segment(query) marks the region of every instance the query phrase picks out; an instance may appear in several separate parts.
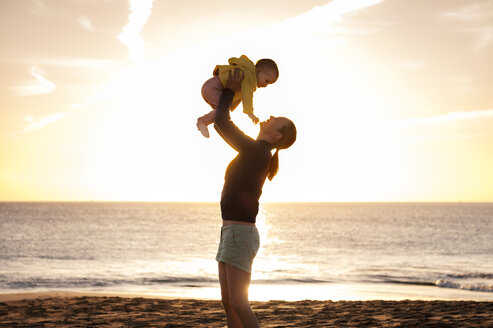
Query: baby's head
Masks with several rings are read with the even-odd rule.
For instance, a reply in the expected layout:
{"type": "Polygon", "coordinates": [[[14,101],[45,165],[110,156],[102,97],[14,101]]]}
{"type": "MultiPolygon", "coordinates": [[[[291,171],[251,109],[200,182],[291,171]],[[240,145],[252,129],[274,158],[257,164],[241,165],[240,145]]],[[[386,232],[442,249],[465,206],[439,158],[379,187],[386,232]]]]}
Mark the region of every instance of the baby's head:
{"type": "Polygon", "coordinates": [[[279,74],[278,68],[276,64],[273,60],[269,59],[261,59],[256,63],[257,83],[257,87],[264,87],[277,81],[279,74]]]}

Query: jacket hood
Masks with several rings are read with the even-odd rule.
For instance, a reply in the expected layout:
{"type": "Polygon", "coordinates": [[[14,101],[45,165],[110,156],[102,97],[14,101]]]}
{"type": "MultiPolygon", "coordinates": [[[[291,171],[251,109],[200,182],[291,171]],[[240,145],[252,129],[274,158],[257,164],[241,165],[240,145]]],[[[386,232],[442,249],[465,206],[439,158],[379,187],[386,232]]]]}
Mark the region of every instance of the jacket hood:
{"type": "Polygon", "coordinates": [[[242,56],[238,58],[234,57],[230,58],[227,62],[231,65],[236,65],[241,67],[248,71],[252,76],[256,78],[256,69],[255,65],[247,56],[243,55],[242,56]]]}

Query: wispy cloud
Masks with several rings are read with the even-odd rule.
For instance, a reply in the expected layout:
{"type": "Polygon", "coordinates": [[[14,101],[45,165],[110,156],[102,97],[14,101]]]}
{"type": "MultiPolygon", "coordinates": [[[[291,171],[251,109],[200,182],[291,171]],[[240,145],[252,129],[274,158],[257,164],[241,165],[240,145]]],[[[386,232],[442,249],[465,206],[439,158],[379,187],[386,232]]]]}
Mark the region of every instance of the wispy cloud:
{"type": "Polygon", "coordinates": [[[128,58],[134,62],[141,62],[144,60],[145,56],[143,41],[140,36],[140,32],[147,21],[151,13],[152,5],[154,0],[129,0],[130,10],[129,21],[117,38],[124,44],[126,45],[129,50],[128,58]]]}
{"type": "Polygon", "coordinates": [[[23,130],[17,133],[19,134],[23,134],[32,132],[40,129],[52,123],[62,119],[66,117],[68,115],[65,113],[59,112],[61,113],[57,113],[38,119],[36,119],[29,115],[24,117],[24,119],[27,124],[23,130]]]}
{"type": "Polygon", "coordinates": [[[471,21],[475,22],[479,20],[481,21],[486,20],[493,18],[493,2],[489,0],[486,1],[473,3],[462,7],[452,11],[447,11],[441,15],[445,17],[453,18],[464,21],[471,21]]]}
{"type": "Polygon", "coordinates": [[[398,126],[412,126],[434,124],[448,123],[448,122],[469,120],[484,119],[488,119],[493,118],[493,109],[489,109],[487,110],[466,111],[456,112],[451,112],[444,115],[440,115],[418,118],[409,118],[401,120],[395,121],[393,123],[398,126]]]}
{"type": "Polygon", "coordinates": [[[472,80],[470,76],[457,76],[453,77],[449,77],[445,79],[447,82],[451,84],[451,86],[455,92],[457,92],[461,94],[469,94],[473,93],[477,91],[476,88],[474,88],[472,80]]]}
{"type": "Polygon", "coordinates": [[[67,112],[59,112],[46,116],[40,118],[36,118],[31,115],[25,115],[23,118],[25,125],[21,130],[12,133],[12,135],[21,135],[30,133],[41,129],[53,123],[63,119],[69,116],[73,111],[82,110],[86,110],[89,105],[85,103],[73,103],[70,108],[67,112]]]}
{"type": "Polygon", "coordinates": [[[455,10],[442,13],[443,18],[449,19],[463,24],[462,29],[464,31],[473,34],[475,37],[474,51],[479,51],[481,50],[493,41],[493,1],[484,1],[464,6],[455,10]]]}
{"type": "Polygon", "coordinates": [[[308,31],[320,33],[333,33],[337,34],[341,33],[352,32],[358,34],[366,33],[368,31],[372,32],[375,28],[374,24],[370,26],[365,26],[362,28],[354,27],[350,28],[348,25],[342,26],[336,24],[342,22],[344,16],[381,3],[384,0],[335,0],[323,6],[318,6],[307,12],[287,20],[282,25],[283,28],[288,28],[294,31],[308,31]]]}
{"type": "Polygon", "coordinates": [[[111,59],[79,58],[62,58],[52,57],[48,58],[38,57],[29,57],[26,59],[22,58],[17,61],[25,64],[25,62],[34,63],[38,65],[47,66],[53,66],[75,68],[93,68],[97,69],[112,68],[125,63],[121,61],[111,59]]]}
{"type": "Polygon", "coordinates": [[[424,67],[424,61],[410,60],[404,60],[406,61],[401,61],[395,64],[395,67],[402,69],[411,70],[418,69],[424,67]]]}
{"type": "Polygon", "coordinates": [[[81,110],[87,109],[89,107],[86,104],[76,103],[72,104],[71,107],[72,109],[81,110]]]}
{"type": "MultiPolygon", "coordinates": [[[[374,33],[386,28],[389,24],[385,22],[365,22],[361,21],[355,22],[348,19],[352,14],[356,14],[362,10],[378,4],[385,0],[334,0],[323,6],[317,6],[306,12],[279,23],[260,30],[255,34],[256,42],[260,39],[264,41],[268,45],[272,43],[272,39],[276,39],[276,44],[287,44],[290,48],[294,45],[301,50],[306,46],[321,48],[339,46],[344,44],[354,36],[366,35],[374,33]]],[[[244,38],[248,39],[252,37],[251,33],[244,38]]]]}
{"type": "Polygon", "coordinates": [[[38,68],[33,66],[30,71],[30,73],[35,79],[35,81],[28,81],[24,82],[13,88],[16,93],[20,96],[28,96],[33,95],[44,94],[52,92],[56,89],[56,85],[52,82],[47,79],[43,76],[44,72],[38,68]]]}
{"type": "Polygon", "coordinates": [[[489,27],[479,28],[474,31],[477,35],[477,37],[476,42],[474,46],[474,50],[478,52],[492,42],[493,42],[493,26],[489,27]]]}
{"type": "Polygon", "coordinates": [[[455,140],[459,140],[476,139],[481,137],[481,135],[479,134],[458,134],[454,135],[434,135],[418,136],[414,136],[406,138],[399,140],[401,142],[418,143],[422,142],[437,141],[445,141],[449,142],[455,140]]]}
{"type": "Polygon", "coordinates": [[[80,16],[78,19],[78,23],[85,29],[92,31],[94,31],[94,28],[90,19],[86,16],[80,16]]]}
{"type": "Polygon", "coordinates": [[[34,15],[36,16],[40,16],[45,14],[48,12],[46,4],[41,0],[32,0],[28,1],[30,2],[29,12],[34,15]]]}
{"type": "Polygon", "coordinates": [[[336,22],[340,21],[343,16],[380,3],[384,0],[335,0],[323,6],[318,6],[307,12],[285,21],[286,24],[290,24],[304,28],[309,28],[321,31],[325,29],[330,28],[330,24],[336,22]]]}

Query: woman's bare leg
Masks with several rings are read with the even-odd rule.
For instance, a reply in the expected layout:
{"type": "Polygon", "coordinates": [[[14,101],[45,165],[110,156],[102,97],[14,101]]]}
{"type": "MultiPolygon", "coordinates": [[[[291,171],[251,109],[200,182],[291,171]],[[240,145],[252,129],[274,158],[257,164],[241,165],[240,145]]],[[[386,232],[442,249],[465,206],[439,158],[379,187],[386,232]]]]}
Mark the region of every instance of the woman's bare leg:
{"type": "Polygon", "coordinates": [[[226,313],[227,317],[227,323],[229,328],[243,328],[240,318],[234,309],[231,305],[230,301],[230,297],[228,289],[227,273],[226,264],[221,262],[218,262],[219,279],[221,288],[221,295],[222,303],[226,313]]]}
{"type": "Polygon", "coordinates": [[[228,264],[225,264],[226,270],[226,281],[228,286],[229,300],[229,304],[234,310],[239,317],[244,328],[255,328],[260,327],[256,317],[251,308],[248,299],[248,290],[250,284],[251,274],[247,272],[228,264]]]}

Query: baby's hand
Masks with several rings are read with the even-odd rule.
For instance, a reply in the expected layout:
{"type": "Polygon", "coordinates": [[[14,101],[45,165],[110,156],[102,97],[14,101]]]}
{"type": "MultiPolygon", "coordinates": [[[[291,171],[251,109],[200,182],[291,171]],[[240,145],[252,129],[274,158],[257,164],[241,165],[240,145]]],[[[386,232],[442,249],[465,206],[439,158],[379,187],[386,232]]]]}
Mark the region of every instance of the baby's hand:
{"type": "Polygon", "coordinates": [[[252,113],[247,115],[249,116],[249,117],[253,122],[255,124],[257,124],[259,122],[259,118],[252,113]]]}

